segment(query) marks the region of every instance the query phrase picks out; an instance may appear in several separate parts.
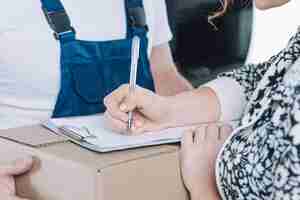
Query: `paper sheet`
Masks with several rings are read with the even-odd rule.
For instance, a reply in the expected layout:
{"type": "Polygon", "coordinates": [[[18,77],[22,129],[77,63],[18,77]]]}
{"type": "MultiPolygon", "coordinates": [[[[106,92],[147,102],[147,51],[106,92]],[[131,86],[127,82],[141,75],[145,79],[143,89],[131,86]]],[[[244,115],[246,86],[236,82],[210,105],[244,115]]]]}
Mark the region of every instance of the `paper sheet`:
{"type": "Polygon", "coordinates": [[[182,127],[166,129],[161,131],[155,132],[149,132],[142,135],[136,136],[130,136],[124,135],[117,133],[115,133],[105,128],[103,115],[92,115],[94,116],[81,117],[65,118],[55,119],[51,119],[51,122],[58,126],[72,126],[80,128],[84,127],[88,128],[88,130],[91,134],[96,136],[96,138],[87,138],[86,141],[87,142],[98,147],[100,149],[112,150],[117,149],[117,150],[122,149],[133,147],[146,146],[150,145],[168,143],[172,143],[180,141],[183,132],[192,127],[182,127]]]}

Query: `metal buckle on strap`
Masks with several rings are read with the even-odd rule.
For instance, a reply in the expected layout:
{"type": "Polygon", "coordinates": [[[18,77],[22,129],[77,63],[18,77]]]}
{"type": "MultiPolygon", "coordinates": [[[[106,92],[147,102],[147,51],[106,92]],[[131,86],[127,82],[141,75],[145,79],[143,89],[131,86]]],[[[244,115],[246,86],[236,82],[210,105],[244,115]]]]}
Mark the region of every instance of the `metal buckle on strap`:
{"type": "Polygon", "coordinates": [[[131,26],[140,27],[145,27],[147,26],[146,17],[145,11],[143,7],[137,7],[133,8],[129,8],[128,11],[129,19],[129,23],[131,26]]]}
{"type": "Polygon", "coordinates": [[[66,33],[71,32],[75,33],[75,31],[73,27],[71,26],[71,22],[65,10],[50,12],[43,8],[43,11],[45,15],[47,21],[49,25],[54,32],[54,38],[58,40],[60,35],[62,35],[66,33]]]}

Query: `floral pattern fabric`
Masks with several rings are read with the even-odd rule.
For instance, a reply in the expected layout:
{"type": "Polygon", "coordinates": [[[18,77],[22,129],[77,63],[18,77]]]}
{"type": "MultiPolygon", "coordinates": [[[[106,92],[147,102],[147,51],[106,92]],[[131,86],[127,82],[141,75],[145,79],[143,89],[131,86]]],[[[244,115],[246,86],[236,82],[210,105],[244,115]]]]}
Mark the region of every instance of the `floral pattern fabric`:
{"type": "Polygon", "coordinates": [[[230,77],[237,81],[244,89],[248,103],[240,124],[243,128],[233,134],[229,140],[225,143],[219,155],[216,166],[217,170],[216,174],[220,193],[223,199],[229,200],[244,199],[254,200],[275,199],[292,200],[296,199],[300,200],[300,30],[291,38],[286,48],[273,57],[267,62],[256,65],[247,65],[228,73],[224,73],[219,76],[224,77],[230,77]]]}

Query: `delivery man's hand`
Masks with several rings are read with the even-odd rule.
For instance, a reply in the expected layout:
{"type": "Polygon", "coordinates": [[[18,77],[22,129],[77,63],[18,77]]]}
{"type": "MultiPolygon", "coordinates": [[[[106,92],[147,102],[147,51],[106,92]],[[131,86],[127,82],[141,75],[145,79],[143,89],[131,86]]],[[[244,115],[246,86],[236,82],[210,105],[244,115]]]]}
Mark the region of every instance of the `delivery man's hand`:
{"type": "Polygon", "coordinates": [[[26,158],[25,158],[17,160],[13,163],[8,165],[0,165],[0,199],[3,200],[25,200],[25,199],[17,197],[16,194],[15,180],[14,177],[20,175],[21,175],[29,171],[32,167],[33,163],[33,159],[30,157],[26,158]]]}
{"type": "Polygon", "coordinates": [[[168,102],[168,98],[157,95],[150,91],[137,86],[134,93],[129,94],[129,85],[123,85],[113,92],[104,99],[104,103],[107,109],[105,115],[108,126],[115,131],[122,133],[128,133],[127,129],[128,123],[128,111],[134,111],[133,115],[133,119],[132,130],[130,130],[130,133],[135,134],[167,128],[170,124],[171,118],[170,109],[170,105],[168,102]]]}

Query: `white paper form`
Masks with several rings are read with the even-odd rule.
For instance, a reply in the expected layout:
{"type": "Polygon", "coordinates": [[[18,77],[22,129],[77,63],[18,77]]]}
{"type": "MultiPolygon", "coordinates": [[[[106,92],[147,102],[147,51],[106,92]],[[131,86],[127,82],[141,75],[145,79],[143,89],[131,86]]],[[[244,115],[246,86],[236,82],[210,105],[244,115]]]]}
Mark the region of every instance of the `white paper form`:
{"type": "MultiPolygon", "coordinates": [[[[154,132],[150,132],[137,136],[121,135],[123,134],[116,133],[105,128],[104,119],[103,115],[92,115],[94,116],[78,117],[66,118],[52,119],[48,121],[58,127],[73,127],[78,128],[82,130],[83,127],[87,128],[90,134],[97,137],[85,138],[85,142],[93,146],[93,150],[104,152],[116,150],[126,149],[139,147],[146,146],[162,144],[173,143],[180,141],[182,134],[192,127],[183,127],[171,128],[160,131],[154,132]]],[[[86,132],[85,134],[84,131],[76,131],[76,133],[84,137],[86,136],[86,132]]]]}

